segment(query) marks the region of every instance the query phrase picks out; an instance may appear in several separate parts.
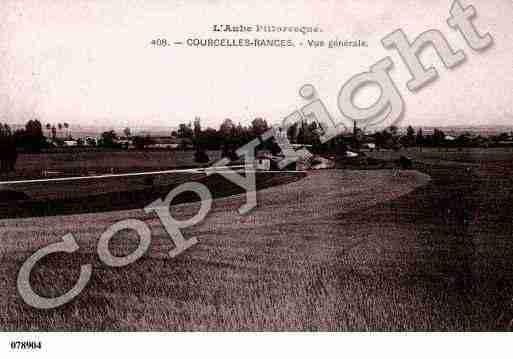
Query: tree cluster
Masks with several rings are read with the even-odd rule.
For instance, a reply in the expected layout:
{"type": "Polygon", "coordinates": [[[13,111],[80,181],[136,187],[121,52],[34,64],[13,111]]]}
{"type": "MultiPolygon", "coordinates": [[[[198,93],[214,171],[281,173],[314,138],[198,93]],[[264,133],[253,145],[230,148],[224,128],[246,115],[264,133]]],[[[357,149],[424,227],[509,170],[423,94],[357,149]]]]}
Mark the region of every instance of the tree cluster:
{"type": "Polygon", "coordinates": [[[15,138],[10,128],[7,124],[0,124],[0,173],[6,173],[14,170],[16,161],[18,154],[17,154],[15,138]]]}

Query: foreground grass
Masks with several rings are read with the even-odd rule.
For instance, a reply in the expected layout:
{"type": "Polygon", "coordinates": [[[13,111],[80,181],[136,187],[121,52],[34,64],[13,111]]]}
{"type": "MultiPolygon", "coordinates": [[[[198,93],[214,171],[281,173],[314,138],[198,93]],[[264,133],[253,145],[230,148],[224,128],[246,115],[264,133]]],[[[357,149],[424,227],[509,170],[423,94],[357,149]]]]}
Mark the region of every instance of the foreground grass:
{"type": "MultiPolygon", "coordinates": [[[[0,310],[0,328],[7,330],[377,330],[505,330],[513,324],[513,248],[510,244],[513,233],[513,160],[507,153],[500,160],[494,155],[468,153],[437,160],[433,151],[428,161],[415,163],[419,169],[431,176],[429,184],[419,172],[402,172],[396,177],[388,171],[329,171],[312,174],[303,180],[260,192],[259,209],[244,218],[234,213],[243,201],[238,197],[219,199],[205,224],[185,231],[187,237],[197,235],[201,242],[175,259],[166,256],[173,245],[156,219],[136,211],[7,220],[1,221],[0,310]],[[23,303],[15,291],[16,274],[24,260],[38,248],[55,241],[67,232],[75,233],[81,249],[73,255],[54,255],[39,263],[32,277],[33,285],[43,295],[54,296],[68,289],[78,277],[79,264],[92,263],[94,268],[92,281],[77,299],[58,309],[46,311],[34,310],[23,303]],[[129,217],[144,219],[151,227],[154,236],[149,252],[137,262],[124,268],[112,269],[99,262],[95,253],[97,240],[102,231],[116,221],[129,217]]],[[[112,241],[111,248],[116,255],[128,254],[137,246],[137,240],[129,233],[122,232],[112,241]]],[[[194,205],[174,206],[177,215],[186,216],[194,214],[194,205]]]]}
{"type": "MultiPolygon", "coordinates": [[[[260,193],[260,207],[249,216],[241,217],[233,212],[243,203],[239,197],[220,199],[205,223],[186,232],[187,236],[198,235],[200,243],[175,259],[170,259],[167,254],[173,245],[157,220],[138,211],[13,220],[4,220],[2,259],[0,268],[1,288],[0,324],[2,329],[33,330],[272,330],[411,329],[428,329],[438,325],[453,327],[456,319],[436,315],[437,310],[445,314],[444,301],[426,302],[429,293],[425,286],[402,285],[408,276],[398,279],[397,262],[403,267],[407,262],[387,240],[403,240],[413,234],[410,225],[403,228],[392,224],[373,226],[351,223],[339,216],[344,213],[350,219],[355,210],[370,208],[386,199],[395,198],[426,182],[426,177],[412,171],[396,178],[386,171],[368,174],[351,171],[330,171],[316,174],[285,186],[270,188],[260,193]],[[93,263],[94,269],[92,280],[82,294],[75,300],[61,308],[46,311],[34,310],[22,302],[15,290],[16,274],[24,259],[45,243],[52,243],[68,231],[74,233],[80,244],[80,251],[71,255],[55,254],[40,262],[31,279],[34,287],[41,295],[56,296],[69,288],[77,277],[80,264],[93,263]],[[151,226],[153,237],[150,251],[133,265],[117,269],[110,268],[99,262],[95,252],[97,239],[105,227],[128,215],[143,219],[151,226]]],[[[117,255],[127,254],[135,248],[137,241],[130,233],[121,232],[112,242],[112,251],[117,255]]],[[[188,216],[195,211],[194,205],[175,206],[177,216],[188,216]]]]}

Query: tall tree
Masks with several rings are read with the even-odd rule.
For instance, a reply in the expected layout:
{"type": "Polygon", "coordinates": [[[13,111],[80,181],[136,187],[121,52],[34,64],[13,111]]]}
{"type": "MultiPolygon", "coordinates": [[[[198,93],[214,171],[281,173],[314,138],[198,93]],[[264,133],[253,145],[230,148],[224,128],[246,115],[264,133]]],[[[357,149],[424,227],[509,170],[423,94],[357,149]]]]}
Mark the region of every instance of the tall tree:
{"type": "Polygon", "coordinates": [[[42,126],[40,121],[36,119],[27,121],[25,126],[25,130],[18,132],[17,139],[23,147],[30,151],[39,152],[46,145],[46,141],[43,132],[42,126]]]}
{"type": "Polygon", "coordinates": [[[415,144],[415,131],[414,129],[411,125],[407,127],[406,135],[401,139],[402,141],[403,146],[408,147],[414,146],[415,144]]]}
{"type": "Polygon", "coordinates": [[[7,124],[0,124],[0,173],[6,173],[10,171],[14,171],[16,161],[18,156],[14,137],[10,128],[7,124]]]}
{"type": "Polygon", "coordinates": [[[417,146],[418,146],[422,149],[423,144],[424,146],[425,140],[423,133],[422,128],[419,128],[417,131],[415,141],[417,146]]]}
{"type": "Polygon", "coordinates": [[[290,142],[293,143],[297,143],[298,131],[298,125],[299,124],[295,123],[294,124],[288,127],[287,130],[287,136],[290,142]]]}
{"type": "Polygon", "coordinates": [[[255,118],[252,122],[252,127],[253,133],[255,136],[259,136],[263,134],[267,129],[268,131],[268,125],[266,121],[264,119],[260,118],[255,118]]]}
{"type": "Polygon", "coordinates": [[[227,136],[231,136],[233,132],[235,126],[231,119],[227,118],[222,123],[219,130],[222,135],[227,136]]]}
{"type": "Polygon", "coordinates": [[[200,138],[201,134],[201,121],[199,117],[196,117],[193,124],[194,128],[193,130],[194,138],[198,140],[200,138]]]}
{"type": "Polygon", "coordinates": [[[188,124],[181,123],[183,124],[180,124],[177,132],[178,138],[189,138],[189,139],[193,137],[193,131],[190,124],[186,125],[188,124]]]}
{"type": "Polygon", "coordinates": [[[441,147],[444,142],[445,136],[444,132],[436,128],[434,129],[433,138],[433,145],[437,147],[441,147]]]}

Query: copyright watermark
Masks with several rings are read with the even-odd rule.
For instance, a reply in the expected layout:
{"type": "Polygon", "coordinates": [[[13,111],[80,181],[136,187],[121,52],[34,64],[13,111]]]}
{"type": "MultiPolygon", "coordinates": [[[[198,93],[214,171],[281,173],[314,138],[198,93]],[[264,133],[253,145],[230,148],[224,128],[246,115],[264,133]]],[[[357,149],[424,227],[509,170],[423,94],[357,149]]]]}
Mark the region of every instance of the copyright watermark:
{"type": "MultiPolygon", "coordinates": [[[[341,88],[336,99],[341,118],[337,122],[319,98],[314,87],[308,83],[299,89],[299,96],[308,103],[285,117],[282,122],[237,150],[237,155],[245,160],[242,171],[227,167],[231,160],[224,158],[205,170],[207,176],[218,174],[245,190],[245,203],[238,209],[239,215],[245,215],[257,206],[256,186],[255,149],[265,141],[273,139],[281,149],[282,157],[277,166],[282,169],[300,160],[313,155],[305,149],[294,150],[287,137],[287,128],[307,120],[317,122],[321,144],[332,140],[354,124],[363,129],[377,129],[390,127],[399,123],[404,113],[404,101],[389,72],[395,65],[389,56],[370,66],[369,71],[354,75],[341,88]],[[367,85],[377,85],[380,89],[380,95],[376,102],[365,108],[357,107],[354,102],[355,93],[367,85]]],[[[165,198],[156,200],[144,208],[145,212],[156,214],[174,246],[169,254],[172,259],[197,243],[199,239],[195,237],[185,239],[182,230],[198,225],[206,218],[212,207],[213,197],[211,192],[205,185],[198,182],[187,182],[171,190],[165,198]],[[200,207],[192,219],[178,220],[171,215],[170,207],[174,198],[185,192],[194,192],[200,199],[200,207]]],[[[412,77],[406,85],[410,91],[418,91],[438,78],[438,71],[433,67],[426,68],[419,57],[424,48],[432,46],[447,69],[452,69],[462,64],[467,56],[462,50],[454,51],[444,35],[438,30],[432,29],[424,32],[411,42],[401,28],[382,38],[384,48],[397,50],[412,77]]],[[[151,230],[145,222],[134,218],[113,223],[100,237],[97,248],[98,257],[106,266],[121,267],[134,263],[146,253],[151,243],[151,230]],[[124,230],[137,232],[139,244],[136,250],[124,257],[114,256],[109,249],[109,243],[115,234],[124,230]]],[[[60,252],[75,253],[79,247],[73,234],[68,233],[58,242],[39,249],[25,261],[18,273],[17,286],[19,294],[28,305],[40,309],[56,308],[70,302],[85,289],[92,276],[92,264],[81,265],[79,279],[70,290],[59,297],[49,298],[38,295],[30,285],[30,275],[37,262],[49,255],[60,252]]],[[[462,35],[469,47],[475,51],[484,51],[494,43],[491,34],[480,35],[471,20],[478,14],[473,6],[464,7],[456,0],[451,7],[447,24],[462,35]]]]}

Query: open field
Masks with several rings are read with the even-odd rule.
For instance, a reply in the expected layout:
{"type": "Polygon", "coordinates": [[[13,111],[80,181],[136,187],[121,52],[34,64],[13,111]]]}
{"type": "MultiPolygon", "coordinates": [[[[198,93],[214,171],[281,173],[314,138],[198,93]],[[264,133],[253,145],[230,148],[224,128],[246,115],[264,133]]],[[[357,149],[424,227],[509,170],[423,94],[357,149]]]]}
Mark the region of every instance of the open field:
{"type": "MultiPolygon", "coordinates": [[[[105,150],[89,151],[69,150],[65,152],[54,152],[35,154],[20,154],[16,164],[16,173],[0,176],[4,179],[24,179],[39,178],[43,176],[43,172],[47,170],[47,176],[57,176],[86,175],[108,173],[126,173],[138,171],[159,170],[164,170],[176,168],[188,168],[200,165],[194,161],[194,151],[175,151],[167,150],[139,151],[105,150]]],[[[211,162],[221,159],[220,151],[207,151],[211,162]]]]}
{"type": "MultiPolygon", "coordinates": [[[[240,196],[216,199],[212,212],[202,224],[184,231],[186,238],[197,235],[201,242],[172,260],[167,254],[173,246],[157,219],[138,210],[22,219],[0,220],[1,255],[0,268],[0,328],[7,330],[65,330],[368,330],[510,330],[513,322],[513,154],[494,150],[441,152],[431,150],[420,153],[411,149],[405,153],[413,158],[416,171],[357,171],[335,170],[313,172],[298,181],[259,191],[259,208],[247,216],[240,217],[235,210],[244,202],[240,196]],[[56,296],[70,288],[78,276],[79,265],[93,263],[93,277],[80,297],[60,308],[47,311],[35,310],[23,303],[15,291],[16,275],[24,260],[40,247],[57,241],[68,232],[74,233],[81,249],[72,255],[58,254],[43,259],[33,272],[32,283],[41,295],[56,296]],[[134,264],[118,269],[108,267],[97,259],[96,246],[100,234],[110,225],[125,218],[140,218],[150,225],[153,236],[149,252],[134,264]]],[[[137,241],[131,233],[120,232],[111,243],[111,250],[119,256],[136,249],[137,241]]],[[[173,211],[178,217],[194,215],[197,205],[193,203],[174,206],[173,211]]],[[[374,155],[393,160],[404,152],[383,152],[374,155]]]]}
{"type": "MultiPolygon", "coordinates": [[[[363,173],[348,171],[327,171],[315,173],[289,185],[268,188],[259,192],[259,207],[247,216],[240,217],[235,211],[243,202],[239,195],[215,200],[213,210],[204,223],[185,232],[187,237],[197,235],[201,243],[172,260],[166,255],[173,245],[157,219],[138,210],[119,212],[23,219],[2,220],[2,264],[0,271],[3,291],[1,295],[0,326],[6,329],[154,329],[187,330],[272,329],[281,330],[355,328],[366,323],[348,300],[355,294],[361,301],[361,293],[352,292],[352,286],[359,283],[338,276],[339,261],[354,247],[373,238],[368,228],[363,228],[363,237],[356,236],[355,228],[339,225],[338,216],[396,198],[429,181],[429,177],[416,172],[408,172],[393,177],[390,171],[363,173]],[[67,232],[74,233],[82,249],[72,255],[57,254],[42,261],[33,276],[34,287],[44,295],[54,295],[65,290],[78,273],[79,264],[93,262],[94,272],[90,285],[79,298],[59,309],[47,311],[34,310],[23,303],[15,291],[16,273],[23,260],[37,248],[56,241],[67,232]],[[97,240],[104,229],[114,222],[126,218],[142,218],[151,226],[153,238],[150,250],[141,260],[125,268],[113,269],[101,264],[95,254],[97,240]]],[[[134,249],[137,242],[129,233],[122,232],[112,243],[112,250],[118,255],[134,249]]],[[[187,216],[195,212],[197,204],[184,204],[173,207],[177,217],[187,216]]]]}
{"type": "Polygon", "coordinates": [[[497,164],[501,165],[513,162],[513,148],[491,148],[487,149],[481,148],[464,148],[460,149],[456,148],[409,148],[398,151],[384,150],[377,152],[368,153],[373,157],[387,160],[396,159],[403,155],[409,156],[418,161],[431,164],[452,164],[456,162],[460,164],[483,165],[497,164]]]}

